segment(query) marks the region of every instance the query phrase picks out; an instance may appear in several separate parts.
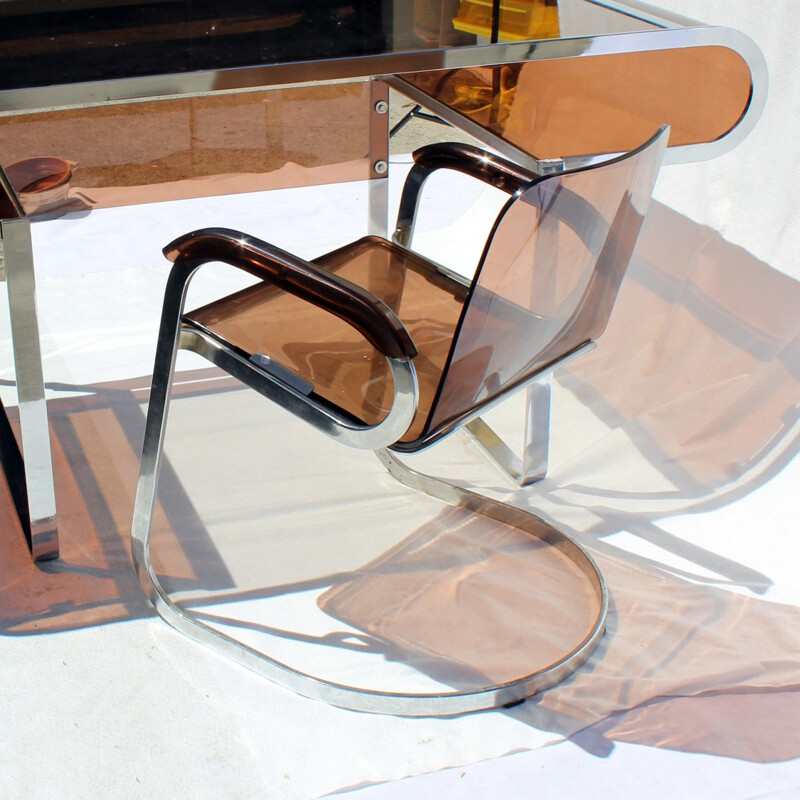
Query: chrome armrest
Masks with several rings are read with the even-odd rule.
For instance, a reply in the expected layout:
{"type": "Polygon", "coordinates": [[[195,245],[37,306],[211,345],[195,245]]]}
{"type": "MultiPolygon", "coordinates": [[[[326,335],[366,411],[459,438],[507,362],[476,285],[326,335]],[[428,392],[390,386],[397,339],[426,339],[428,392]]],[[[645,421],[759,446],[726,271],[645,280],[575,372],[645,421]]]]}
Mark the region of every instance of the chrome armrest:
{"type": "Polygon", "coordinates": [[[356,329],[385,357],[408,361],[416,356],[417,350],[409,334],[396,314],[380,299],[361,287],[337,275],[256,238],[235,230],[220,228],[205,228],[183,235],[166,246],[163,251],[165,256],[174,263],[173,271],[191,273],[204,263],[218,261],[243,270],[261,279],[268,280],[280,288],[337,316],[356,329]]]}
{"type": "Polygon", "coordinates": [[[406,179],[400,201],[397,224],[393,239],[398,244],[408,247],[412,237],[415,219],[419,204],[422,186],[429,176],[439,169],[450,169],[461,172],[511,194],[540,176],[516,164],[473,146],[462,143],[443,143],[424,146],[413,153],[414,164],[406,179]]]}

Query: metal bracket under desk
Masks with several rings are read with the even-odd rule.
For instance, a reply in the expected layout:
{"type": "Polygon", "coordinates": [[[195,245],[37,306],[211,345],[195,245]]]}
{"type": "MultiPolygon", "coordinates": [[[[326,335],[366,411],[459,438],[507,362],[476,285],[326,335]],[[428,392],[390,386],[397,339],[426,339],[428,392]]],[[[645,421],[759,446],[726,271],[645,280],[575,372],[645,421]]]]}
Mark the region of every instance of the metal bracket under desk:
{"type": "Polygon", "coordinates": [[[35,285],[30,224],[4,173],[0,168],[0,206],[4,218],[16,213],[17,217],[0,219],[0,255],[5,266],[22,447],[18,444],[5,410],[0,402],[0,460],[19,519],[35,562],[55,559],[59,555],[53,469],[35,297],[35,285]]]}

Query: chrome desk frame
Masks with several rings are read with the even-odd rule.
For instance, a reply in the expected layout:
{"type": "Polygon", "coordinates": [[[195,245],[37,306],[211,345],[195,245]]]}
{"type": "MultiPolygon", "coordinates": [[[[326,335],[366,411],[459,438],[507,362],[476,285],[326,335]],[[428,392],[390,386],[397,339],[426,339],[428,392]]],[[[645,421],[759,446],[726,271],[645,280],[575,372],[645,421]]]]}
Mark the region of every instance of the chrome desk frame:
{"type": "Polygon", "coordinates": [[[22,451],[19,446],[4,409],[0,402],[0,457],[18,517],[35,562],[58,558],[55,495],[51,453],[37,317],[30,223],[4,172],[0,166],[0,190],[4,198],[3,207],[15,209],[17,216],[0,220],[0,261],[5,265],[11,332],[16,376],[22,451]]]}
{"type": "MultiPolygon", "coordinates": [[[[766,101],[768,82],[766,62],[759,48],[748,36],[734,29],[708,25],[659,9],[640,0],[581,0],[588,7],[597,7],[618,13],[621,19],[634,20],[653,27],[642,30],[628,30],[523,42],[505,42],[401,51],[322,60],[263,64],[219,70],[200,70],[192,72],[4,90],[0,81],[0,115],[182,96],[190,96],[264,88],[288,88],[296,86],[369,79],[379,77],[395,83],[393,76],[400,73],[519,63],[530,61],[609,55],[641,51],[713,46],[729,49],[741,56],[751,70],[752,94],[747,108],[736,126],[716,141],[667,149],[664,165],[716,158],[737,146],[752,130],[760,117],[766,101]]],[[[478,125],[471,125],[466,131],[487,145],[494,146],[498,141],[478,125]]],[[[530,156],[522,151],[512,150],[502,154],[520,158],[530,165],[530,156]]],[[[466,125],[462,116],[455,120],[461,126],[466,125]]],[[[403,92],[408,86],[402,81],[403,92]]]]}
{"type": "MultiPolygon", "coordinates": [[[[263,63],[218,70],[203,68],[190,72],[5,89],[0,78],[0,116],[76,107],[240,91],[258,88],[280,88],[336,82],[382,79],[408,93],[408,85],[393,76],[403,73],[632,52],[716,45],[734,50],[747,62],[752,78],[752,93],[746,111],[730,133],[712,142],[668,149],[664,164],[715,158],[736,146],[753,128],[765,106],[768,70],[760,50],[747,36],[734,30],[706,25],[662,10],[638,0],[582,0],[588,9],[603,9],[620,15],[617,29],[587,32],[563,38],[422,49],[297,62],[263,63]],[[630,30],[631,25],[642,24],[642,30],[630,30]]],[[[0,222],[6,265],[22,428],[26,499],[19,488],[14,491],[23,524],[28,506],[30,541],[35,560],[57,556],[54,491],[34,296],[33,260],[28,219],[21,217],[0,222]]],[[[386,176],[384,159],[377,155],[370,184],[370,231],[381,234],[386,222],[386,176]]],[[[547,168],[475,125],[466,131],[506,155],[543,174],[547,168]]],[[[19,454],[5,459],[10,473],[19,475],[22,463],[19,454]]],[[[484,430],[471,431],[491,445],[484,430]]],[[[533,459],[546,462],[546,448],[533,459]]],[[[534,464],[530,471],[532,477],[541,472],[534,464]]],[[[446,117],[446,108],[433,109],[446,117]]],[[[21,488],[20,478],[9,479],[21,488]]],[[[468,128],[462,119],[453,121],[468,128]]]]}

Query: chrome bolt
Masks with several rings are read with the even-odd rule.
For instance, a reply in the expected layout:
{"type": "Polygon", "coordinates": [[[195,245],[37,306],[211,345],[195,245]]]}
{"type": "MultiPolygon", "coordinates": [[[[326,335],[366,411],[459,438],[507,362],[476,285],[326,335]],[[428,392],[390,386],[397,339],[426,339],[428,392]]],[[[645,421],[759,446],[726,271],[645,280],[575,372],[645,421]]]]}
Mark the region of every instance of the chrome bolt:
{"type": "Polygon", "coordinates": [[[374,163],[373,168],[376,174],[382,175],[387,172],[388,168],[387,161],[379,160],[374,163]]]}
{"type": "Polygon", "coordinates": [[[375,103],[374,109],[377,113],[382,115],[387,113],[389,108],[388,103],[384,100],[380,100],[375,103]]]}

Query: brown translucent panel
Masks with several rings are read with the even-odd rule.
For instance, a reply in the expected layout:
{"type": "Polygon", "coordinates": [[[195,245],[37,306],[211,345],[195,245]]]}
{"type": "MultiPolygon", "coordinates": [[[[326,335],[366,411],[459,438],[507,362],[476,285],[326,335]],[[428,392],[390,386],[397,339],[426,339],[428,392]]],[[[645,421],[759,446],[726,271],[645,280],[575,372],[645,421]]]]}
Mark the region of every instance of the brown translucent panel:
{"type": "Polygon", "coordinates": [[[721,46],[695,47],[533,61],[524,64],[456,70],[444,73],[416,73],[403,76],[408,82],[537,158],[546,159],[590,154],[625,152],[637,147],[658,125],[671,125],[670,146],[706,143],[721,138],[737,125],[747,108],[751,93],[751,75],[746,63],[736,52],[721,46]]]}
{"type": "MultiPolygon", "coordinates": [[[[216,94],[207,96],[120,104],[0,118],[0,162],[5,166],[24,160],[55,156],[74,164],[66,210],[120,205],[371,178],[369,166],[370,132],[371,87],[368,82],[289,89],[216,94]]],[[[372,158],[386,158],[379,151],[372,158]]]]}
{"type": "Polygon", "coordinates": [[[455,346],[444,375],[427,434],[433,435],[577,347],[597,338],[604,331],[643,221],[666,144],[664,132],[647,147],[634,154],[600,166],[540,180],[509,201],[498,220],[479,268],[456,335],[455,346]]]}
{"type": "MultiPolygon", "coordinates": [[[[314,386],[314,393],[366,423],[375,424],[385,416],[393,401],[393,385],[387,362],[354,328],[323,310],[269,284],[261,283],[190,313],[185,318],[220,336],[247,354],[268,355],[314,386]]],[[[314,262],[363,287],[382,299],[401,319],[419,352],[414,361],[419,382],[419,403],[417,415],[404,439],[410,441],[422,434],[445,364],[468,288],[442,275],[429,262],[378,237],[367,237],[319,259],[314,262]]]]}

